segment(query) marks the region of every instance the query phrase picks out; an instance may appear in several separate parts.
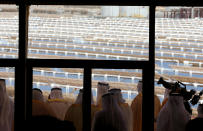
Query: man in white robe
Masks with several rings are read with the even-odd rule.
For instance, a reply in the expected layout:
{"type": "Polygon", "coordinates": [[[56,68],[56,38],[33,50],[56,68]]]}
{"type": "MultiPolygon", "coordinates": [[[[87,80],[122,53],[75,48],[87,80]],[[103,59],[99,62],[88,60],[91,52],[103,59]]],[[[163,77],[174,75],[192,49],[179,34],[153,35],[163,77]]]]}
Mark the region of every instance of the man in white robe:
{"type": "Polygon", "coordinates": [[[32,91],[32,99],[35,100],[41,101],[44,102],[43,92],[39,89],[37,88],[33,88],[32,91]]]}
{"type": "Polygon", "coordinates": [[[13,102],[9,97],[6,91],[6,86],[5,81],[4,79],[0,79],[0,130],[3,131],[10,131],[14,128],[11,126],[15,125],[13,124],[14,122],[14,104],[13,102]]]}
{"type": "Polygon", "coordinates": [[[92,131],[127,131],[127,125],[125,121],[120,107],[116,101],[113,95],[113,93],[107,93],[102,96],[102,110],[97,112],[95,116],[95,118],[93,124],[92,131]]]}
{"type": "Polygon", "coordinates": [[[55,112],[50,105],[47,104],[44,100],[43,92],[39,89],[37,88],[33,88],[32,91],[32,116],[42,116],[44,115],[49,116],[56,117],[56,113],[55,112]]]}
{"type": "MultiPolygon", "coordinates": [[[[64,120],[73,122],[74,125],[76,129],[76,131],[82,131],[82,126],[83,122],[82,115],[82,103],[83,91],[81,88],[74,104],[71,105],[70,108],[69,107],[66,113],[65,118],[64,120]]],[[[94,105],[93,99],[93,95],[91,94],[92,97],[90,98],[92,98],[91,103],[92,103],[91,106],[91,122],[92,122],[96,112],[100,110],[100,108],[94,105]]]]}
{"type": "Polygon", "coordinates": [[[133,122],[132,111],[129,105],[127,104],[129,103],[125,103],[125,101],[122,97],[122,95],[121,90],[117,88],[114,88],[109,90],[110,93],[114,93],[115,98],[118,103],[119,104],[123,114],[125,118],[125,122],[126,120],[128,130],[126,131],[133,131],[133,124],[132,126],[133,122]]]}
{"type": "Polygon", "coordinates": [[[165,89],[164,98],[161,105],[161,108],[166,104],[168,100],[169,94],[171,90],[167,89],[166,87],[165,89]]]}
{"type": "Polygon", "coordinates": [[[105,82],[98,82],[97,89],[97,97],[96,102],[97,106],[101,107],[102,102],[101,98],[103,94],[107,93],[109,88],[109,84],[105,82]]]}
{"type": "MultiPolygon", "coordinates": [[[[131,107],[133,114],[133,131],[142,131],[142,81],[139,81],[137,86],[138,94],[134,99],[132,102],[131,107]]],[[[154,130],[156,131],[156,121],[159,111],[160,113],[161,106],[160,101],[156,94],[154,94],[154,120],[155,120],[154,123],[154,130]]]]}
{"type": "Polygon", "coordinates": [[[64,120],[67,109],[69,108],[71,104],[64,100],[62,92],[62,89],[60,88],[54,87],[56,88],[52,88],[51,91],[50,96],[49,94],[49,99],[47,101],[48,104],[52,107],[56,114],[56,117],[60,120],[64,120]]]}
{"type": "Polygon", "coordinates": [[[190,115],[186,110],[183,101],[183,97],[178,93],[173,93],[169,95],[168,101],[165,105],[161,110],[158,116],[157,123],[157,131],[185,131],[185,127],[187,123],[190,119],[190,115]]]}

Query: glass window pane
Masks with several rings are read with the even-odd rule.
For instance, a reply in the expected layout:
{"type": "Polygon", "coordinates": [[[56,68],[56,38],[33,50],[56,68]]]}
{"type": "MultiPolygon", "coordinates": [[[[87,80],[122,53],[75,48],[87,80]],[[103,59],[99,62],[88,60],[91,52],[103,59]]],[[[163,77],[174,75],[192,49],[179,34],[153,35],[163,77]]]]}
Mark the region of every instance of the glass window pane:
{"type": "MultiPolygon", "coordinates": [[[[202,26],[203,22],[203,9],[199,7],[165,7],[160,6],[156,8],[156,40],[155,38],[156,44],[156,67],[155,92],[159,97],[163,107],[169,98],[168,96],[170,91],[167,91],[162,84],[156,84],[160,77],[163,77],[167,82],[171,82],[175,83],[175,82],[179,81],[185,84],[188,92],[193,89],[196,90],[196,95],[202,90],[203,84],[203,69],[202,71],[203,63],[202,59],[203,49],[203,40],[202,38],[203,30],[202,26]]],[[[197,109],[198,103],[194,105],[190,102],[189,102],[191,110],[185,106],[187,112],[190,113],[192,119],[197,116],[197,109]]],[[[191,98],[188,100],[192,100],[192,96],[191,98]]],[[[182,87],[182,85],[179,86],[182,87]]]]}
{"type": "Polygon", "coordinates": [[[9,58],[14,59],[18,58],[18,29],[19,25],[18,8],[16,5],[0,5],[0,58],[9,58]]]}
{"type": "Polygon", "coordinates": [[[0,67],[0,112],[1,116],[0,125],[0,130],[9,130],[14,129],[14,109],[15,111],[14,107],[16,106],[14,106],[15,88],[15,77],[14,79],[15,73],[15,68],[13,67],[0,67]],[[3,118],[3,122],[2,120],[3,118]]]}
{"type": "Polygon", "coordinates": [[[142,95],[138,93],[137,87],[138,83],[138,81],[142,79],[142,70],[134,69],[93,69],[92,72],[92,94],[93,98],[91,108],[91,117],[92,127],[93,131],[97,130],[99,128],[99,124],[101,124],[100,128],[104,129],[106,125],[111,125],[109,129],[113,128],[113,127],[117,129],[124,129],[128,131],[133,129],[133,127],[136,131],[141,125],[140,121],[136,121],[137,119],[141,119],[141,114],[142,114],[141,110],[139,110],[142,105],[142,101],[140,100],[140,96],[142,100],[142,95]],[[106,123],[98,123],[99,119],[101,119],[106,116],[108,119],[106,117],[106,123]],[[109,115],[102,115],[102,112],[104,112],[109,115]],[[113,124],[113,121],[117,121],[117,124],[113,124]],[[112,98],[112,102],[108,101],[112,98]],[[110,113],[115,113],[114,116],[110,113]],[[119,114],[115,115],[117,112],[119,114]],[[112,97],[111,93],[113,93],[112,97]],[[120,127],[117,126],[120,125],[120,127]],[[132,126],[135,125],[137,126],[132,126]]]}
{"type": "MultiPolygon", "coordinates": [[[[73,124],[69,123],[69,125],[72,129],[74,127],[77,129],[82,129],[82,107],[81,102],[82,95],[78,92],[82,92],[83,86],[83,69],[61,68],[33,68],[33,99],[32,112],[33,118],[34,120],[38,120],[37,116],[39,116],[43,119],[43,115],[47,115],[53,117],[57,122],[57,119],[63,121],[69,122],[73,122],[73,124]],[[78,124],[78,121],[80,121],[80,124],[78,124]]],[[[60,128],[60,125],[53,124],[53,128],[56,129],[57,127],[60,128]]],[[[42,125],[44,127],[49,125],[42,125]]]]}
{"type": "Polygon", "coordinates": [[[49,59],[53,58],[60,59],[85,59],[120,60],[148,60],[149,27],[149,7],[145,6],[54,6],[47,6],[43,5],[39,6],[30,6],[29,27],[29,58],[45,58],[49,59]]]}

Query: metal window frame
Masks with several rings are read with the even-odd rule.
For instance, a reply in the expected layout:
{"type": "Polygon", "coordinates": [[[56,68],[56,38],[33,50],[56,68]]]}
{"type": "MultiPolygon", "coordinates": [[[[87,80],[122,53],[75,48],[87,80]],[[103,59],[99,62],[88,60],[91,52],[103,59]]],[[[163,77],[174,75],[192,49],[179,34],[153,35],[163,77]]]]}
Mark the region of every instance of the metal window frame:
{"type": "Polygon", "coordinates": [[[91,129],[90,119],[91,113],[91,87],[91,77],[92,69],[96,68],[135,69],[142,69],[143,88],[142,129],[144,131],[154,131],[154,89],[155,55],[155,6],[200,6],[203,4],[197,0],[187,0],[189,1],[182,0],[176,1],[178,0],[150,0],[136,0],[138,1],[131,0],[123,1],[107,0],[89,1],[77,0],[79,1],[71,0],[70,1],[64,0],[1,0],[0,4],[15,4],[19,6],[19,50],[18,59],[0,59],[1,67],[15,67],[15,127],[15,131],[20,130],[25,126],[25,124],[31,120],[32,108],[32,91],[33,67],[42,67],[75,68],[84,68],[84,77],[83,82],[84,86],[83,107],[83,131],[90,131],[91,129]],[[27,58],[28,43],[28,19],[29,5],[113,5],[148,6],[150,7],[149,16],[149,61],[135,61],[113,60],[112,61],[106,60],[76,60],[54,59],[31,59],[27,58]]]}

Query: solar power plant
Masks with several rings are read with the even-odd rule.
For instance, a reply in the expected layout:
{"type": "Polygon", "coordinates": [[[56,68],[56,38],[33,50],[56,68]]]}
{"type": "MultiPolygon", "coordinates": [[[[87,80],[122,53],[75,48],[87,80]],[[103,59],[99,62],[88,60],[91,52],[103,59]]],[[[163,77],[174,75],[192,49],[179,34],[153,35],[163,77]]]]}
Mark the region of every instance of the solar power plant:
{"type": "MultiPolygon", "coordinates": [[[[149,18],[127,17],[101,17],[90,15],[80,15],[76,13],[69,16],[58,16],[54,14],[42,15],[33,14],[29,16],[28,53],[28,58],[47,59],[83,59],[106,60],[138,60],[140,61],[149,59],[149,18]]],[[[155,61],[155,92],[159,97],[161,102],[163,100],[164,90],[165,90],[163,86],[157,84],[158,79],[162,76],[183,82],[186,86],[188,90],[194,89],[200,92],[203,88],[203,18],[186,19],[156,18],[155,61]]],[[[64,94],[71,95],[75,97],[83,86],[83,69],[55,68],[34,68],[33,73],[33,88],[39,88],[44,91],[50,91],[51,88],[55,86],[62,88],[64,94]]],[[[142,70],[136,69],[94,69],[92,72],[92,86],[93,96],[96,97],[97,93],[96,82],[103,81],[108,82],[111,88],[118,88],[122,89],[123,97],[129,101],[133,100],[137,94],[137,82],[142,79],[142,70]]],[[[0,18],[0,58],[18,58],[18,18],[15,14],[10,16],[0,18]]],[[[0,76],[5,78],[8,86],[14,86],[14,68],[0,68],[0,76]],[[7,71],[9,74],[5,75],[7,71]]],[[[98,7],[93,10],[99,14],[99,9],[98,7]]],[[[87,10],[85,7],[80,10],[87,10]]]]}

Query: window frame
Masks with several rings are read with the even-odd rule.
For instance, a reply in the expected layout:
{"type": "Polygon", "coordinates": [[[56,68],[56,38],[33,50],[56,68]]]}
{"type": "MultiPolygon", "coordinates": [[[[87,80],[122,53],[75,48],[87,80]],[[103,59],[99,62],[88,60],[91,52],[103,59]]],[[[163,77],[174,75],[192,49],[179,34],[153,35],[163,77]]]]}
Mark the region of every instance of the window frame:
{"type": "Polygon", "coordinates": [[[105,0],[92,1],[86,1],[80,0],[76,1],[72,0],[69,1],[65,0],[45,0],[47,1],[39,0],[1,0],[0,4],[17,4],[19,11],[19,50],[17,59],[0,59],[1,67],[15,67],[15,127],[15,131],[20,130],[24,127],[25,123],[30,122],[32,115],[32,84],[33,74],[32,72],[34,67],[46,67],[69,68],[84,68],[84,77],[83,82],[84,86],[83,107],[83,131],[91,130],[90,118],[91,110],[91,87],[91,77],[92,69],[97,68],[107,69],[111,68],[116,69],[142,69],[143,89],[142,128],[143,131],[154,131],[154,86],[155,64],[155,6],[200,6],[202,5],[200,1],[194,0],[187,1],[181,0],[180,1],[174,0],[167,0],[163,1],[159,0],[141,0],[135,1],[131,0],[123,1],[105,0]],[[149,60],[145,61],[111,60],[76,60],[54,59],[35,59],[27,58],[28,46],[28,26],[29,6],[31,5],[118,5],[125,6],[123,5],[138,6],[149,6],[149,60]]]}

